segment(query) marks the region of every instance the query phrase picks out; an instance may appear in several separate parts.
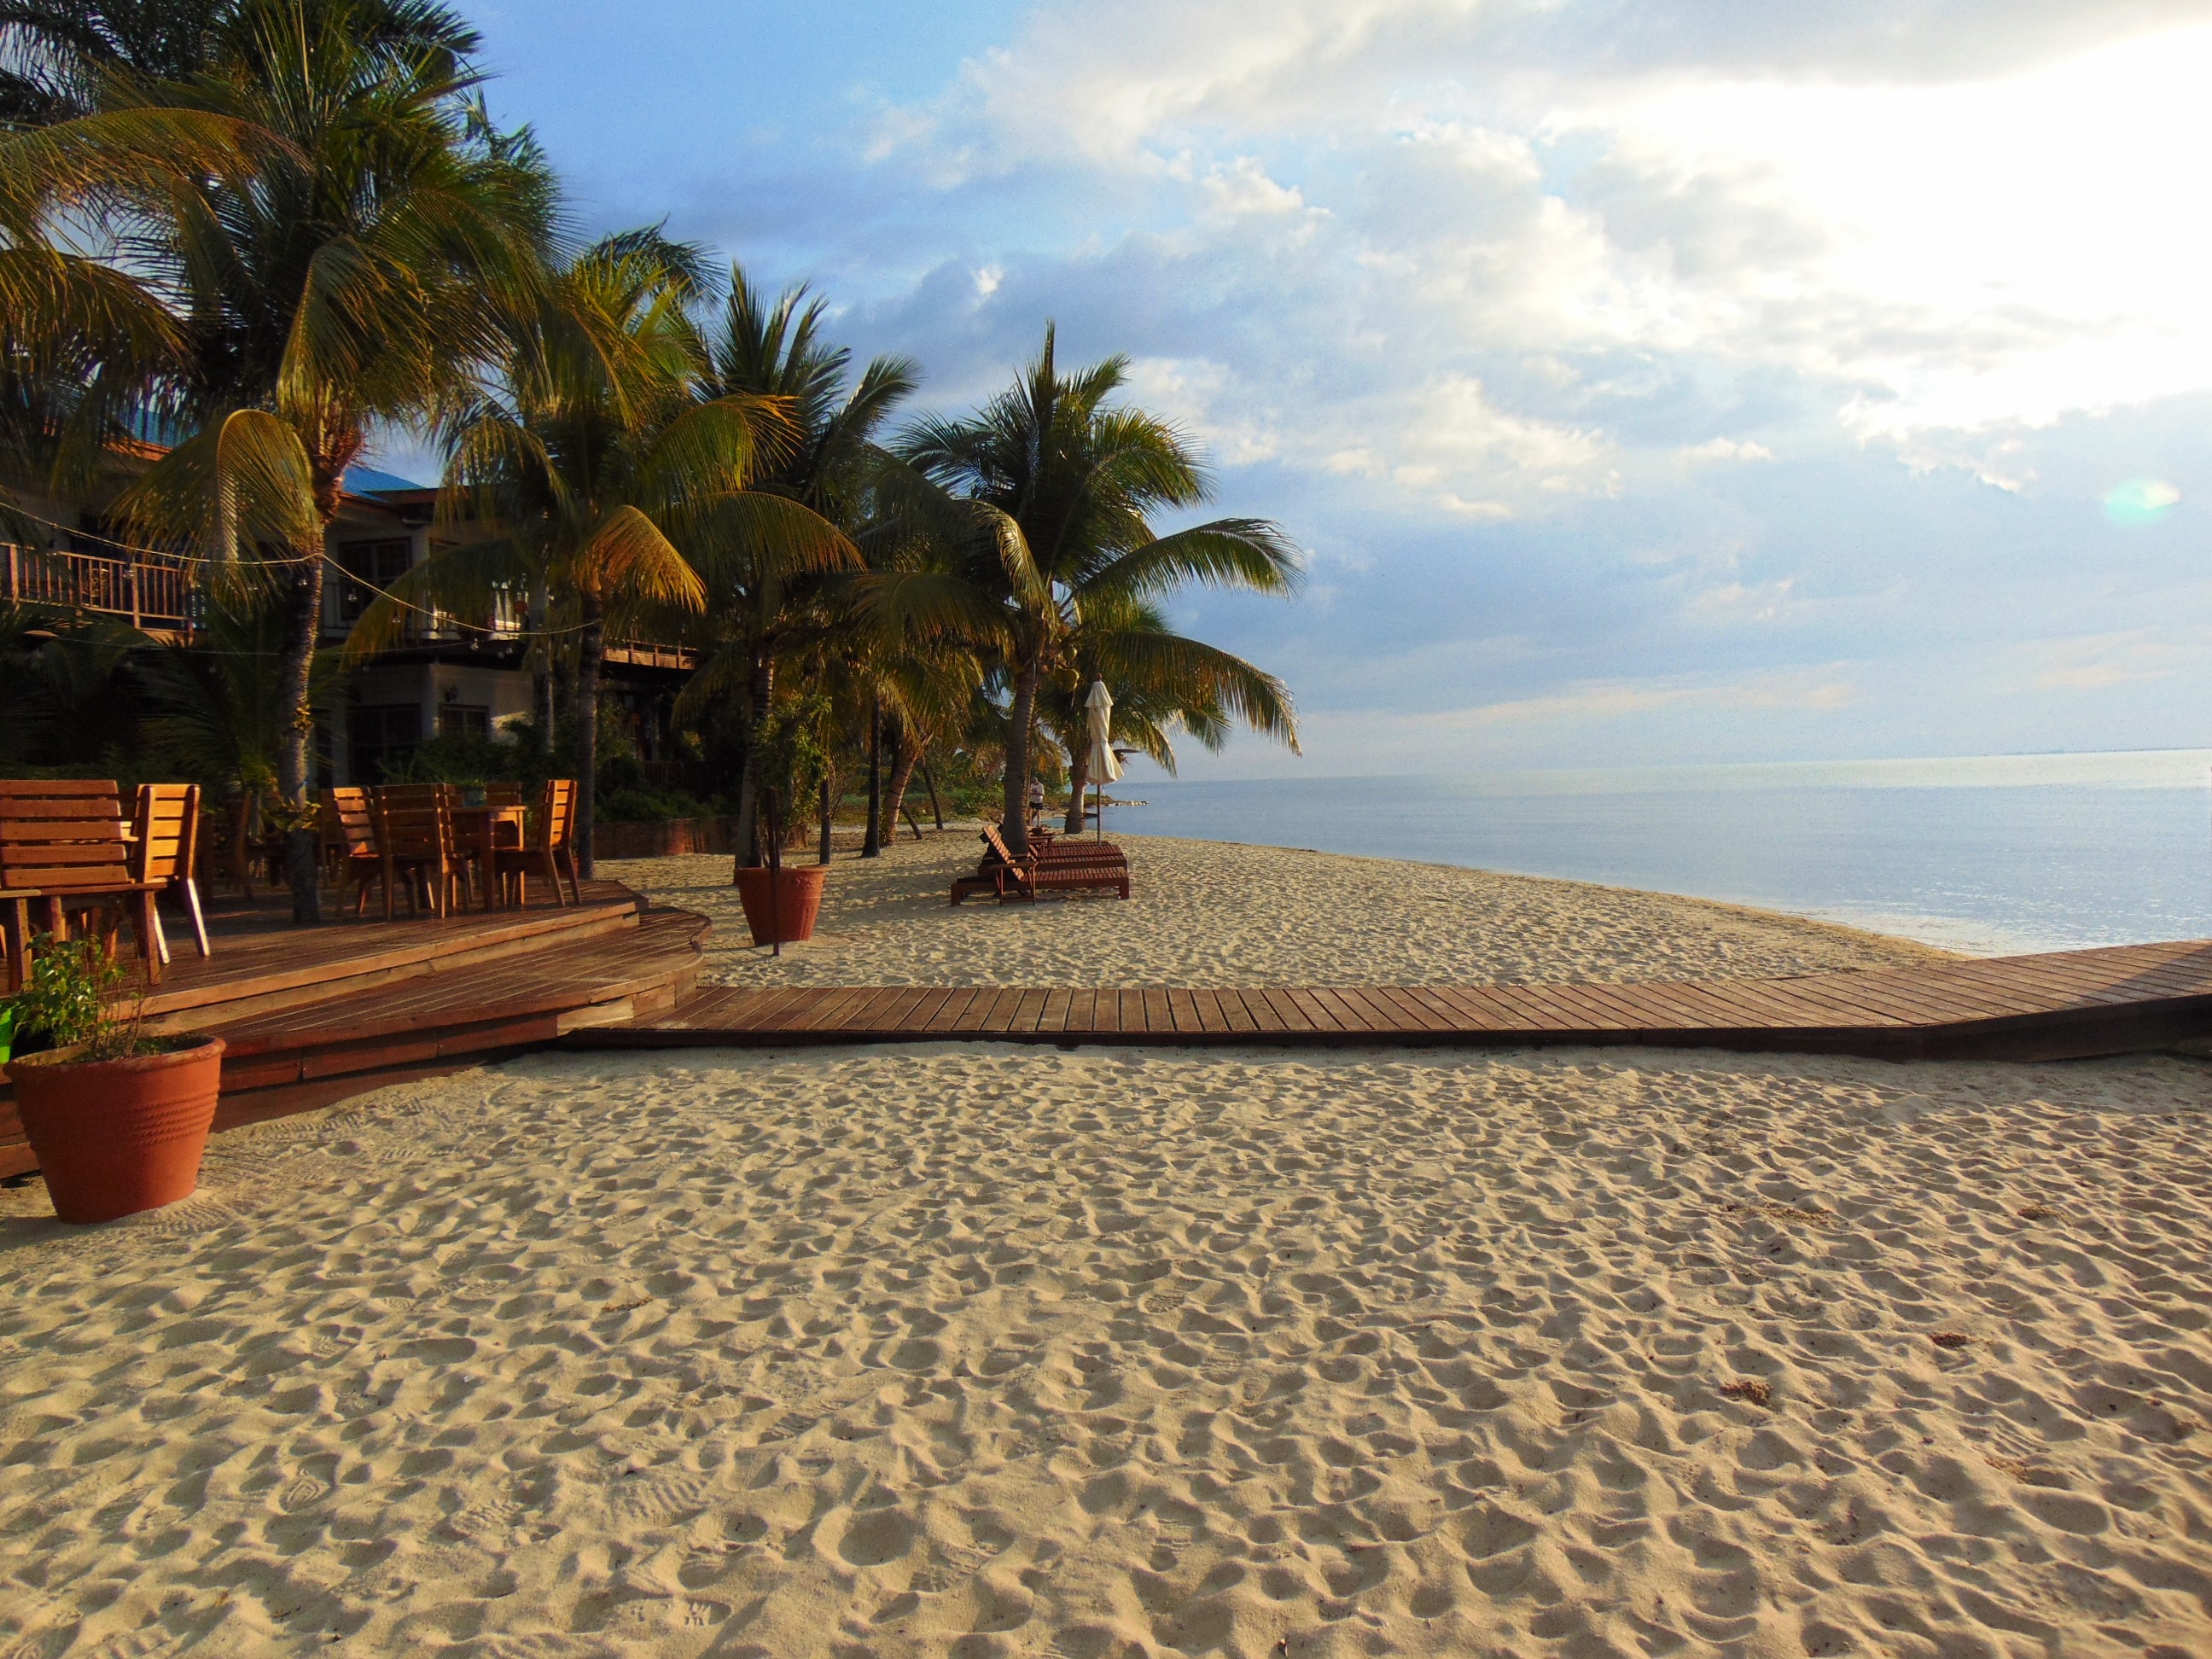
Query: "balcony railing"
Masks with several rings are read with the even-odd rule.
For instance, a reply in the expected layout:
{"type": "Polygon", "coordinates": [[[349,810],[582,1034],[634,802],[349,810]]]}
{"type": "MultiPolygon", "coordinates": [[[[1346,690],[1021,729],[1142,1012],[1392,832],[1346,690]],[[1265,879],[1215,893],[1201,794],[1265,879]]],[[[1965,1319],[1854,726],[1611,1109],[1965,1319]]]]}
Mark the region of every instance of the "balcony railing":
{"type": "MultiPolygon", "coordinates": [[[[409,610],[403,613],[402,632],[393,648],[420,648],[453,645],[500,645],[520,638],[526,629],[526,605],[521,595],[500,589],[485,614],[467,617],[446,611],[409,610]]],[[[334,643],[344,640],[364,604],[354,589],[343,590],[337,617],[326,620],[323,632],[325,641],[334,643]]]]}
{"type": "Polygon", "coordinates": [[[190,563],[155,555],[118,556],[35,549],[5,544],[4,599],[10,604],[42,604],[126,619],[134,628],[190,635],[198,617],[199,598],[190,563]]]}
{"type": "MultiPolygon", "coordinates": [[[[190,637],[205,612],[191,563],[153,554],[118,556],[36,549],[0,543],[5,565],[0,599],[12,604],[39,604],[127,620],[136,629],[190,637]]],[[[520,593],[498,593],[488,615],[477,620],[442,613],[410,615],[399,649],[504,643],[520,638],[526,628],[526,606],[520,593]]],[[[700,657],[693,647],[652,641],[623,638],[607,640],[604,655],[610,664],[687,672],[696,668],[700,657]]],[[[325,628],[325,641],[342,641],[352,624],[346,619],[325,628]]]]}

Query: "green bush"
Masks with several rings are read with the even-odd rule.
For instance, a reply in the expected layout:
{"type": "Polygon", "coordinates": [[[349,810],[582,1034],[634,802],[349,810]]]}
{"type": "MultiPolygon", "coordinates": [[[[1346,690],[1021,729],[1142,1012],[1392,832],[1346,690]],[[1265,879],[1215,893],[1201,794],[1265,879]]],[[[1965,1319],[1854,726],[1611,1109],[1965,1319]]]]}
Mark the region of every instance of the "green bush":
{"type": "Polygon", "coordinates": [[[641,785],[608,788],[603,784],[596,803],[596,818],[601,823],[653,822],[717,816],[714,805],[680,790],[655,790],[641,785]]]}

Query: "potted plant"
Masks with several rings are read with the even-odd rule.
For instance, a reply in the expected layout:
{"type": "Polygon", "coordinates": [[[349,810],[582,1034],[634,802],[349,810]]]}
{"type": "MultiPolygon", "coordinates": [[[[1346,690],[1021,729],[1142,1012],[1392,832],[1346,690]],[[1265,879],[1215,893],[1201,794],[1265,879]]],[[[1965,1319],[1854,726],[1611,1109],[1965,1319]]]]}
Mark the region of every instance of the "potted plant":
{"type": "Polygon", "coordinates": [[[787,702],[757,726],[748,764],[760,768],[759,802],[766,826],[767,865],[739,868],[734,872],[741,902],[755,945],[771,945],[778,956],[782,944],[811,939],[827,872],[826,865],[785,866],[781,856],[786,826],[793,803],[810,795],[825,769],[826,761],[818,738],[823,709],[817,699],[787,702]]]}
{"type": "Polygon", "coordinates": [[[64,944],[46,938],[33,950],[30,982],[12,1000],[16,1053],[5,1066],[24,1132],[37,1157],[58,1218],[71,1223],[97,1223],[177,1201],[193,1192],[219,1094],[222,1041],[207,1036],[147,1036],[136,1010],[129,1020],[114,1018],[102,997],[122,981],[123,974],[94,939],[64,944]],[[41,1052],[24,1053],[26,1037],[48,1045],[41,1052]]]}

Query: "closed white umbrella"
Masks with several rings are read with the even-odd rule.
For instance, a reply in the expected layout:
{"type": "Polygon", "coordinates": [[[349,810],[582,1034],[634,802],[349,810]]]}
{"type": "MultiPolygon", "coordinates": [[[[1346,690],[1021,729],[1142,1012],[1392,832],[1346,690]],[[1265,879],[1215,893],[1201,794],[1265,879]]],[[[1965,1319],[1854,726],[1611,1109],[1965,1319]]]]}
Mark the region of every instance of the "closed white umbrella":
{"type": "MultiPolygon", "coordinates": [[[[1086,697],[1086,736],[1089,752],[1088,770],[1096,787],[1094,817],[1103,802],[1103,786],[1119,780],[1121,774],[1120,762],[1110,744],[1110,727],[1113,700],[1103,680],[1095,680],[1086,697]]],[[[1103,839],[1103,819],[1097,833],[1103,839]]]]}

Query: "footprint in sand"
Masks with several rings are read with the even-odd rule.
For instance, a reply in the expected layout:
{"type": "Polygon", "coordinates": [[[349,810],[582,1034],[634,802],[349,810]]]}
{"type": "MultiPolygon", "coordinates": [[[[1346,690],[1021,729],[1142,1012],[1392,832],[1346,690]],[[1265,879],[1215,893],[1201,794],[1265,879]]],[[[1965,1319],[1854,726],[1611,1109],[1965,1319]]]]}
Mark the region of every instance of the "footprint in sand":
{"type": "Polygon", "coordinates": [[[507,1498],[489,1498],[473,1504],[449,1516],[443,1524],[444,1530],[459,1538],[472,1538],[502,1534],[511,1530],[523,1514],[522,1505],[507,1498]]]}
{"type": "Polygon", "coordinates": [[[298,1513],[317,1505],[333,1495],[335,1489],[325,1482],[312,1475],[302,1474],[283,1486],[277,1497],[278,1506],[288,1513],[298,1513]]]}
{"type": "Polygon", "coordinates": [[[618,1518],[644,1521],[654,1521],[699,1514],[708,1507],[714,1482],[708,1476],[687,1470],[646,1471],[617,1476],[609,1500],[609,1509],[618,1518]]]}
{"type": "Polygon", "coordinates": [[[969,1581],[994,1559],[989,1552],[970,1546],[941,1546],[937,1557],[916,1570],[909,1582],[909,1589],[919,1595],[940,1595],[969,1581]]]}

